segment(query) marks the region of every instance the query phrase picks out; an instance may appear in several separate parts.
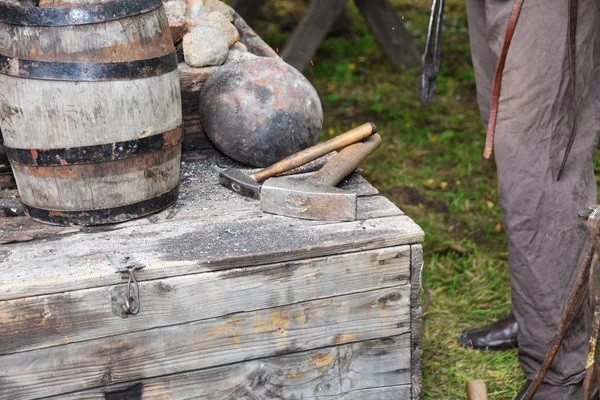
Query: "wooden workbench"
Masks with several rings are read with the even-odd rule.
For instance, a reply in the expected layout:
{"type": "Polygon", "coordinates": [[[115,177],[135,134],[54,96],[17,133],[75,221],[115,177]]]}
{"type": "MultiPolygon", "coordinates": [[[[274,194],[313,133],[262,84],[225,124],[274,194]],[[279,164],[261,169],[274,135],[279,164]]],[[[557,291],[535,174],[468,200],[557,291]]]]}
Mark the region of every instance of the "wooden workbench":
{"type": "Polygon", "coordinates": [[[251,399],[416,399],[420,397],[421,321],[419,295],[423,232],[414,222],[362,178],[354,174],[342,186],[359,193],[359,221],[342,223],[306,221],[261,213],[258,202],[235,195],[217,184],[217,171],[232,163],[215,152],[185,153],[180,197],[176,205],[147,218],[104,227],[59,227],[43,225],[21,216],[0,219],[0,399],[251,399]],[[118,316],[114,311],[125,276],[116,271],[132,265],[145,267],[137,272],[140,309],[138,315],[118,316]]]}

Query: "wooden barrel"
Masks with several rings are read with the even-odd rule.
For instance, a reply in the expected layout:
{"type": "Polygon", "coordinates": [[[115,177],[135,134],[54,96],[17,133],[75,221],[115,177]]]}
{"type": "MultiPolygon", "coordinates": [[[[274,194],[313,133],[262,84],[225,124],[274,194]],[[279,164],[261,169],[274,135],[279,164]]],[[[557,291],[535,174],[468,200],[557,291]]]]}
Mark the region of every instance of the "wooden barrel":
{"type": "Polygon", "coordinates": [[[33,218],[47,223],[92,225],[124,221],[158,211],[175,201],[178,189],[182,134],[181,98],[176,55],[161,0],[41,0],[39,8],[0,3],[0,125],[25,211],[33,218]]]}

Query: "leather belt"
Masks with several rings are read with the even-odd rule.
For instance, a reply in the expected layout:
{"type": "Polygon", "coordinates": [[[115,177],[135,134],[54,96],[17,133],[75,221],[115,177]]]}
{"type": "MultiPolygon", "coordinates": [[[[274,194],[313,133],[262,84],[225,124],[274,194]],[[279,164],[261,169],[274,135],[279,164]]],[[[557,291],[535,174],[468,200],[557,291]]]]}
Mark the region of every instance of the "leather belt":
{"type": "Polygon", "coordinates": [[[499,102],[502,78],[508,52],[514,33],[521,11],[524,0],[514,0],[513,7],[509,19],[502,47],[501,54],[498,61],[492,90],[492,94],[490,114],[488,125],[484,155],[485,159],[489,159],[493,151],[494,138],[499,106],[499,102]]]}

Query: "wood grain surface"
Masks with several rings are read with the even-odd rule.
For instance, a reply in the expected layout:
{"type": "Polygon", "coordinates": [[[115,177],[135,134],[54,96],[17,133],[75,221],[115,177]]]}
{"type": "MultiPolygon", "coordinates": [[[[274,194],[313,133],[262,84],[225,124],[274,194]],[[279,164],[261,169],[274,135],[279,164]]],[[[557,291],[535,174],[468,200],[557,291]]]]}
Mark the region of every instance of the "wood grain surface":
{"type": "MultiPolygon", "coordinates": [[[[181,196],[175,205],[154,216],[107,227],[52,227],[33,222],[25,217],[0,219],[0,273],[0,300],[5,300],[119,284],[121,278],[114,272],[132,263],[146,266],[138,275],[142,281],[180,276],[195,273],[290,261],[418,243],[423,240],[423,230],[386,198],[379,196],[359,196],[358,221],[339,223],[305,221],[262,213],[258,201],[241,197],[217,184],[218,169],[235,165],[217,153],[208,153],[197,160],[183,165],[181,196]]],[[[374,193],[365,181],[353,187],[365,193],[374,193]]]]}
{"type": "Polygon", "coordinates": [[[395,286],[409,283],[411,254],[409,245],[387,249],[269,265],[198,274],[141,282],[139,290],[143,311],[134,317],[122,318],[112,313],[110,289],[103,287],[0,302],[0,355],[37,349],[201,320],[237,313],[275,307],[324,298],[395,286]]]}
{"type": "Polygon", "coordinates": [[[300,303],[251,312],[243,312],[216,318],[66,345],[3,356],[0,360],[3,372],[0,376],[0,398],[19,400],[54,395],[101,386],[111,383],[143,379],[278,355],[404,334],[410,330],[410,284],[396,287],[300,303]]]}
{"type": "MultiPolygon", "coordinates": [[[[347,400],[351,399],[410,400],[410,346],[407,334],[392,337],[261,359],[242,362],[236,364],[150,379],[141,383],[143,400],[161,400],[167,398],[173,400],[196,399],[215,400],[236,399],[282,399],[286,400],[307,399],[347,400]]],[[[140,382],[130,382],[53,397],[52,400],[105,400],[105,393],[119,393],[136,386],[140,387],[140,382]]]]}
{"type": "MultiPolygon", "coordinates": [[[[339,186],[359,194],[359,220],[345,223],[300,220],[261,213],[258,201],[240,197],[217,184],[218,170],[240,166],[216,152],[187,153],[182,164],[181,197],[173,207],[150,217],[105,227],[55,227],[37,223],[25,217],[0,218],[0,366],[0,399],[122,399],[127,391],[137,392],[142,399],[353,399],[411,399],[420,393],[421,328],[419,298],[423,231],[359,175],[353,174],[339,186]],[[131,265],[145,265],[136,275],[140,283],[140,313],[126,318],[113,314],[111,289],[126,282],[116,271],[131,265]]],[[[296,179],[306,179],[322,160],[317,160],[313,166],[299,170],[296,179]]],[[[240,168],[248,174],[257,170],[240,168]]]]}
{"type": "Polygon", "coordinates": [[[56,27],[45,27],[14,25],[0,22],[0,45],[3,55],[15,58],[27,60],[71,62],[124,62],[159,57],[174,51],[174,47],[171,39],[167,16],[161,7],[149,12],[102,23],[75,25],[56,27]]]}

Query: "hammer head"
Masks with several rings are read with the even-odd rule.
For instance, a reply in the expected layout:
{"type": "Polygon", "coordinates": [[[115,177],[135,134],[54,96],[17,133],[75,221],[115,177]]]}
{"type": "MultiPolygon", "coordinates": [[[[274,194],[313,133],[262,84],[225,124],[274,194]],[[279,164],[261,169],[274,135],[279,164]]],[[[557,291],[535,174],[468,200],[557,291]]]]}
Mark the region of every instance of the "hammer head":
{"type": "Polygon", "coordinates": [[[329,186],[311,184],[299,179],[287,178],[271,178],[264,182],[261,191],[261,208],[264,212],[304,219],[330,221],[356,221],[357,207],[357,197],[355,193],[329,186]]]}
{"type": "Polygon", "coordinates": [[[258,182],[253,179],[248,175],[236,169],[227,169],[219,173],[219,182],[227,188],[243,196],[258,199],[260,198],[261,186],[258,182]]]}

